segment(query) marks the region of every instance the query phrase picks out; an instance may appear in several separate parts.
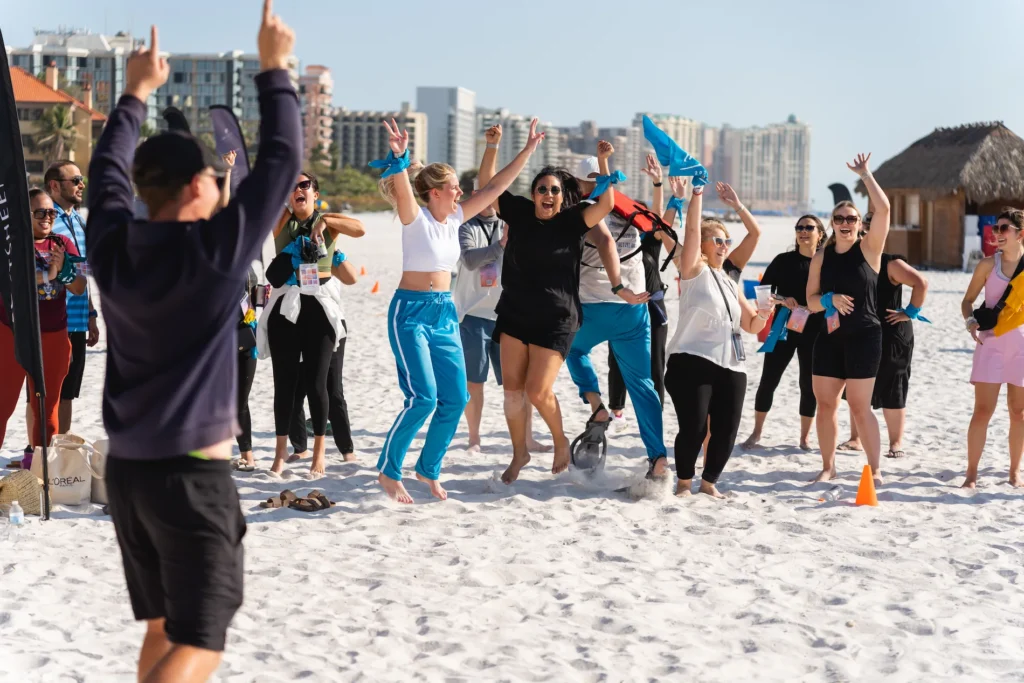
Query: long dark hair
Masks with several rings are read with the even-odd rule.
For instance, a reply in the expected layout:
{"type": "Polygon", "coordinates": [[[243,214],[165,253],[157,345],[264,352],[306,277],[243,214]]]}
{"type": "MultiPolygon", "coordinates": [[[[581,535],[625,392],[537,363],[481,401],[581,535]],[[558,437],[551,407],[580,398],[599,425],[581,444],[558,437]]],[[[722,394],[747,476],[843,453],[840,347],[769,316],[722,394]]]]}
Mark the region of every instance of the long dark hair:
{"type": "MultiPolygon", "coordinates": [[[[822,221],[818,216],[811,214],[807,214],[800,217],[794,225],[798,225],[805,220],[809,220],[814,221],[819,238],[816,249],[819,249],[823,247],[828,237],[827,232],[822,221]]],[[[799,241],[795,237],[794,250],[799,252],[800,246],[799,241]]]]}
{"type": "Polygon", "coordinates": [[[546,166],[536,175],[531,184],[531,196],[533,195],[540,180],[545,177],[552,176],[557,178],[560,182],[563,195],[561,210],[565,210],[579,204],[583,197],[583,193],[578,180],[568,171],[563,168],[551,166],[546,166]]]}

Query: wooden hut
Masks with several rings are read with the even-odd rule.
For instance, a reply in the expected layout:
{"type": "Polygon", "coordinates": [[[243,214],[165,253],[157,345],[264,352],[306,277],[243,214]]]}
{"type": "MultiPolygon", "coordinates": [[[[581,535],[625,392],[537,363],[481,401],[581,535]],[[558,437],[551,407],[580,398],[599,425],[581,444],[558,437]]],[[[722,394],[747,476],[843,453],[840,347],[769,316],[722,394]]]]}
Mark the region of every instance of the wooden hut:
{"type": "MultiPolygon", "coordinates": [[[[954,128],[938,128],[877,168],[873,174],[890,199],[892,228],[887,242],[886,251],[904,254],[912,264],[943,268],[962,268],[966,232],[977,231],[978,217],[996,215],[1005,206],[1024,208],[1024,141],[1000,122],[962,125],[954,128]]],[[[867,195],[863,183],[858,181],[856,192],[867,195]]]]}

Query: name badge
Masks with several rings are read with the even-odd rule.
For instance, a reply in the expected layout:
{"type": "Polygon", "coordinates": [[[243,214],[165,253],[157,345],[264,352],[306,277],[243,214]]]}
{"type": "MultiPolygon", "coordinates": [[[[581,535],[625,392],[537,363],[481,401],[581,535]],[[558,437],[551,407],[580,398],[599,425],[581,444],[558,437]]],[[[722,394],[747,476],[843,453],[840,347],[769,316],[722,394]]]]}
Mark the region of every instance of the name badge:
{"type": "Polygon", "coordinates": [[[479,269],[480,281],[481,287],[488,288],[496,287],[498,284],[498,270],[496,261],[483,266],[479,269]]]}
{"type": "Polygon", "coordinates": [[[746,355],[742,337],[740,333],[732,333],[732,340],[734,355],[735,359],[739,362],[744,362],[746,359],[746,355]]]}
{"type": "Polygon", "coordinates": [[[807,322],[809,318],[810,313],[809,309],[803,307],[799,307],[792,310],[786,325],[786,328],[792,331],[800,333],[804,331],[807,322]]]}
{"type": "Polygon", "coordinates": [[[826,319],[827,332],[830,334],[837,330],[840,326],[839,316],[838,311],[827,316],[826,319]]]}
{"type": "Polygon", "coordinates": [[[315,262],[310,264],[301,264],[299,267],[299,280],[301,293],[306,294],[316,294],[320,288],[318,267],[315,262]]]}

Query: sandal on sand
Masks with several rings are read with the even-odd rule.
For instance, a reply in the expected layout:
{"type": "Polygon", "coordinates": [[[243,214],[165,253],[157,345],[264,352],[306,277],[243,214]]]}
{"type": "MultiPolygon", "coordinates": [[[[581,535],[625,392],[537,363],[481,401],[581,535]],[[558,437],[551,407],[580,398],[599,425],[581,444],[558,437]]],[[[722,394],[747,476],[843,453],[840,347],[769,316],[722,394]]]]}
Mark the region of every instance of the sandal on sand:
{"type": "Polygon", "coordinates": [[[887,453],[886,457],[894,459],[897,459],[905,457],[906,453],[902,450],[894,450],[890,448],[889,452],[887,453]]]}
{"type": "Polygon", "coordinates": [[[859,452],[863,451],[863,447],[854,447],[850,441],[847,441],[842,443],[837,446],[837,450],[842,451],[846,451],[859,452]]]}
{"type": "Polygon", "coordinates": [[[611,424],[611,419],[600,422],[595,420],[595,416],[602,411],[607,411],[604,404],[600,404],[587,423],[584,432],[573,441],[570,447],[571,462],[574,468],[594,473],[604,468],[607,450],[607,440],[606,433],[611,424]]]}
{"type": "Polygon", "coordinates": [[[287,507],[298,498],[295,493],[288,489],[284,489],[277,498],[270,498],[260,504],[260,508],[276,508],[287,507]]]}
{"type": "Polygon", "coordinates": [[[331,505],[330,501],[323,494],[318,491],[314,491],[309,497],[298,499],[290,502],[288,508],[306,512],[314,512],[325,509],[328,509],[331,505]]]}
{"type": "Polygon", "coordinates": [[[334,506],[334,502],[329,500],[326,495],[318,490],[313,490],[306,498],[318,501],[320,504],[322,509],[327,509],[334,506]]]}
{"type": "Polygon", "coordinates": [[[240,459],[232,460],[232,466],[234,471],[241,472],[251,472],[255,471],[255,465],[248,465],[244,460],[240,459]]]}

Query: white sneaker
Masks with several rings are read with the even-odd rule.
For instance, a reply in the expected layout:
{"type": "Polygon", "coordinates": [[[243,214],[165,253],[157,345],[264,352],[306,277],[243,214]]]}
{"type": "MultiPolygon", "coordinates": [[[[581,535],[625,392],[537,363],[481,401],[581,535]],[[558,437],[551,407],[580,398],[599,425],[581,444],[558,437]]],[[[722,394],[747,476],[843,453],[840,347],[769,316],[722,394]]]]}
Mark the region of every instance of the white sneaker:
{"type": "Polygon", "coordinates": [[[611,413],[611,420],[610,431],[617,433],[623,433],[628,427],[628,421],[624,413],[618,416],[614,413],[611,413]]]}

